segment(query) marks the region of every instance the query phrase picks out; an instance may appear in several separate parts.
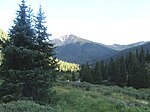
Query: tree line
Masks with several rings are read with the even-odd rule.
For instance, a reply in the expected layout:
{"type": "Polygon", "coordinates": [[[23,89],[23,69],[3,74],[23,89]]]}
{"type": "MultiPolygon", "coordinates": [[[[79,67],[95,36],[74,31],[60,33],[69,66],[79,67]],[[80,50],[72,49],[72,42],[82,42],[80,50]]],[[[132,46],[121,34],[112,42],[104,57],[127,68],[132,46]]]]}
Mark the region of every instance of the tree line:
{"type": "Polygon", "coordinates": [[[121,87],[126,86],[131,86],[137,88],[149,88],[150,86],[150,53],[147,49],[147,51],[142,48],[139,50],[134,51],[136,52],[129,52],[128,55],[124,56],[123,55],[118,58],[115,59],[111,58],[109,62],[106,62],[103,60],[99,62],[96,62],[95,66],[92,66],[88,63],[85,64],[81,66],[80,74],[79,78],[80,76],[81,81],[84,81],[96,84],[103,84],[117,85],[121,87]]]}
{"type": "Polygon", "coordinates": [[[47,33],[47,28],[45,25],[45,18],[46,18],[41,6],[39,8],[37,15],[33,15],[33,10],[25,4],[25,0],[22,0],[20,5],[19,3],[19,10],[17,10],[15,20],[13,21],[13,25],[9,31],[8,36],[9,34],[9,40],[1,41],[0,40],[1,51],[3,55],[2,62],[0,66],[0,76],[2,80],[3,80],[1,85],[0,86],[0,102],[6,102],[24,99],[28,99],[33,100],[37,102],[43,103],[44,102],[50,102],[53,94],[52,88],[53,82],[54,81],[56,76],[56,72],[57,62],[55,58],[54,47],[49,38],[50,34],[47,33]]]}

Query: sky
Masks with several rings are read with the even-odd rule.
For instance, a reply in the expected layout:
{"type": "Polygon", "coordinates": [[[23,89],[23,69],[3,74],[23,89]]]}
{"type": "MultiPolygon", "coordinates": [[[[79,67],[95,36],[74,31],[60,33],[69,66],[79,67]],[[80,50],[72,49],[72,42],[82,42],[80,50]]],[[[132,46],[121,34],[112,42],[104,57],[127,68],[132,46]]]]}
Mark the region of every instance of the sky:
{"type": "MultiPolygon", "coordinates": [[[[52,38],[57,38],[64,35],[68,35],[73,34],[82,38],[87,39],[92,41],[109,45],[112,44],[128,44],[137,42],[142,41],[150,41],[150,0],[25,0],[27,5],[34,9],[34,14],[37,14],[38,9],[40,4],[41,4],[45,13],[47,22],[46,26],[48,27],[48,33],[52,34],[52,38]]],[[[16,12],[19,8],[18,6],[21,2],[21,0],[0,0],[0,28],[6,31],[13,25],[13,21],[16,16],[16,12]]]]}

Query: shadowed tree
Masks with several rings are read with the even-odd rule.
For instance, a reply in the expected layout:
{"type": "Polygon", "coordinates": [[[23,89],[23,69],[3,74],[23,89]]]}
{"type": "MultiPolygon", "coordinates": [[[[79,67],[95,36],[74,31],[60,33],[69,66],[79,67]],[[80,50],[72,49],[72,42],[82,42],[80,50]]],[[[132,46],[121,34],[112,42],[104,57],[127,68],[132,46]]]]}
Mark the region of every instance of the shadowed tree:
{"type": "Polygon", "coordinates": [[[51,87],[52,89],[52,83],[54,79],[55,68],[56,66],[54,54],[53,49],[54,49],[53,44],[50,44],[47,39],[48,39],[48,35],[46,31],[47,30],[45,26],[44,26],[42,22],[45,18],[40,7],[39,13],[38,13],[36,21],[41,21],[35,25],[36,28],[33,27],[32,18],[32,10],[25,5],[25,1],[23,0],[19,6],[19,10],[17,12],[17,16],[12,27],[9,32],[10,39],[6,44],[2,46],[2,53],[4,54],[4,58],[2,61],[1,69],[2,79],[4,80],[0,87],[0,97],[2,101],[7,102],[14,100],[27,99],[31,99],[36,101],[45,102],[49,102],[52,94],[51,87]],[[43,29],[40,29],[40,27],[36,27],[40,23],[43,29]],[[39,29],[42,32],[38,32],[39,29]]]}

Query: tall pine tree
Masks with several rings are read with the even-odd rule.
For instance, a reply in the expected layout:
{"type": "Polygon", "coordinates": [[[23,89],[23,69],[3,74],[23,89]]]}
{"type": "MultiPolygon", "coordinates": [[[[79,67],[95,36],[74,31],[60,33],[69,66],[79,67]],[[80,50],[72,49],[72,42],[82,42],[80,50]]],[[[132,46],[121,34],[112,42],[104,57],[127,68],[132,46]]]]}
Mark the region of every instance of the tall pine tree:
{"type": "Polygon", "coordinates": [[[116,81],[117,85],[122,87],[126,85],[127,83],[127,76],[126,67],[125,60],[124,56],[122,56],[117,60],[119,60],[118,69],[119,69],[117,75],[117,80],[116,81]]]}
{"type": "Polygon", "coordinates": [[[42,72],[41,76],[38,78],[36,79],[40,81],[38,82],[37,83],[35,93],[37,94],[36,98],[39,100],[44,99],[42,100],[47,100],[49,96],[50,97],[51,97],[50,95],[51,91],[49,91],[51,86],[52,86],[50,82],[53,82],[56,78],[56,71],[57,63],[54,51],[55,46],[54,48],[53,44],[50,42],[49,38],[50,34],[47,33],[47,27],[45,27],[45,22],[46,24],[45,18],[46,18],[43,11],[42,13],[42,8],[40,5],[39,10],[39,11],[36,17],[36,22],[35,20],[36,26],[35,24],[36,34],[35,45],[34,50],[38,52],[38,55],[35,56],[34,63],[34,67],[42,72]]]}
{"type": "Polygon", "coordinates": [[[101,66],[99,62],[96,62],[96,64],[94,70],[93,78],[93,82],[97,84],[100,84],[102,80],[102,73],[101,66]]]}
{"type": "MultiPolygon", "coordinates": [[[[0,86],[0,99],[5,102],[8,102],[14,100],[24,99],[24,98],[42,102],[46,102],[50,101],[52,91],[50,91],[52,86],[53,78],[56,65],[55,58],[53,58],[54,54],[53,49],[54,49],[53,45],[49,43],[46,39],[48,38],[48,34],[46,32],[46,27],[43,26],[41,27],[45,29],[39,29],[41,32],[38,33],[38,28],[33,29],[32,18],[32,10],[28,9],[28,8],[25,4],[25,0],[22,0],[21,4],[19,6],[20,9],[17,12],[17,16],[15,20],[14,21],[14,25],[10,30],[9,34],[10,38],[9,42],[8,42],[3,46],[2,51],[4,55],[4,59],[3,59],[1,67],[2,69],[1,71],[3,82],[0,86]]],[[[37,19],[38,22],[41,19],[37,19]]],[[[44,20],[43,19],[41,15],[42,20],[44,20]]],[[[36,23],[37,27],[38,23],[36,23]]],[[[40,11],[39,14],[41,13],[40,11]]],[[[39,17],[41,16],[36,16],[39,17]]],[[[42,22],[40,23],[43,24],[42,22]]]]}

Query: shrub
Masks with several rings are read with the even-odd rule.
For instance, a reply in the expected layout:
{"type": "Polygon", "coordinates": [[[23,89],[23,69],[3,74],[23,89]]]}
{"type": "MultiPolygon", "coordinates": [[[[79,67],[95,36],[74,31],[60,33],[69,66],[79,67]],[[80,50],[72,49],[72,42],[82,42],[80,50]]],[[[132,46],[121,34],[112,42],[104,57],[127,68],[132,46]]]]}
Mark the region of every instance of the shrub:
{"type": "Polygon", "coordinates": [[[43,106],[36,103],[32,101],[19,101],[15,102],[10,102],[5,104],[5,103],[0,104],[0,112],[55,112],[51,107],[47,106],[43,106]]]}

